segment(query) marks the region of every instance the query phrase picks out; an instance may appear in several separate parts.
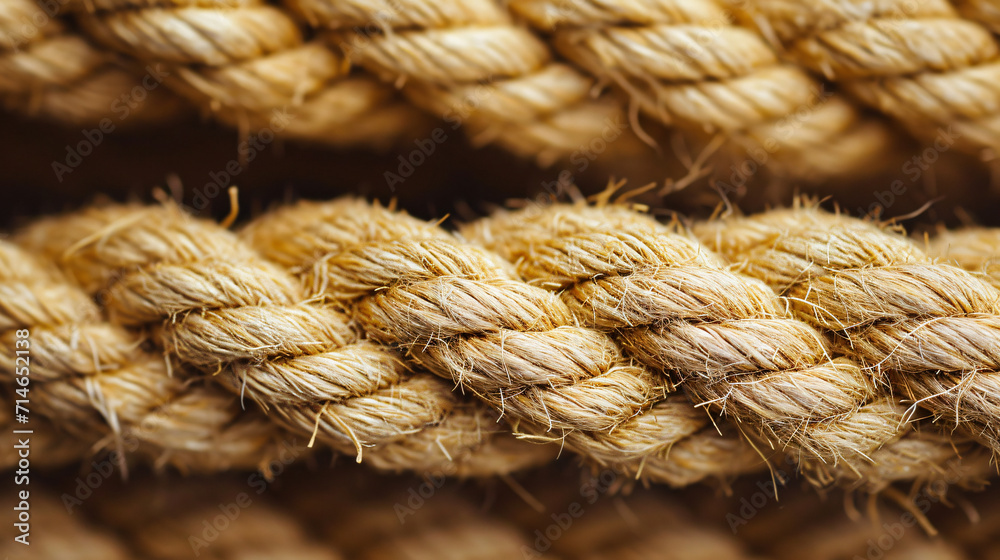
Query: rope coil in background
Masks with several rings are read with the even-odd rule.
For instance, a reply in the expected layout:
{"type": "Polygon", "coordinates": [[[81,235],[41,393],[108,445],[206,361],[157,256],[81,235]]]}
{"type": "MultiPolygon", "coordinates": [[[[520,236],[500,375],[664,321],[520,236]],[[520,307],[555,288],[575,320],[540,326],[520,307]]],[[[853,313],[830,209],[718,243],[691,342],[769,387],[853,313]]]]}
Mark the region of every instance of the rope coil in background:
{"type": "MultiPolygon", "coordinates": [[[[961,13],[943,0],[912,6],[906,0],[894,0],[869,9],[848,0],[812,8],[765,1],[691,5],[673,0],[615,4],[539,1],[514,2],[510,9],[544,35],[536,36],[497,3],[453,0],[432,10],[418,2],[344,2],[300,0],[277,6],[256,1],[170,3],[142,2],[74,2],[51,14],[25,0],[7,0],[0,8],[0,34],[6,39],[0,58],[5,73],[0,94],[13,111],[39,114],[78,124],[106,119],[115,99],[141,83],[150,66],[165,75],[165,86],[206,113],[247,133],[272,126],[275,111],[293,115],[273,132],[289,138],[386,149],[394,143],[428,136],[433,123],[398,95],[452,127],[463,126],[478,143],[492,142],[543,163],[569,158],[590,140],[631,129],[608,147],[616,154],[646,153],[638,138],[664,146],[673,144],[651,125],[639,125],[634,108],[681,132],[694,151],[712,151],[712,134],[726,140],[725,158],[738,163],[759,152],[775,162],[768,172],[800,181],[872,173],[898,150],[900,137],[816,78],[834,81],[855,101],[900,121],[920,138],[932,137],[941,129],[953,131],[963,149],[988,159],[998,143],[995,131],[997,44],[990,31],[989,2],[963,2],[961,13]],[[608,82],[617,84],[625,94],[592,95],[608,82]],[[554,50],[574,64],[553,61],[554,50]]],[[[164,88],[158,88],[138,112],[163,121],[175,113],[164,88]]]]}

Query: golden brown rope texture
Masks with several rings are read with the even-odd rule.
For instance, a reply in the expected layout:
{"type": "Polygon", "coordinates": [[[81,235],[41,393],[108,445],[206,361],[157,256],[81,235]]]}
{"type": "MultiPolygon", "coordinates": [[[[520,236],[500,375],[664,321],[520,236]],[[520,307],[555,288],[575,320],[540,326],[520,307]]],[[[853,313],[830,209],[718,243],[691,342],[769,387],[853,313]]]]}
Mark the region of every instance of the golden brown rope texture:
{"type": "Polygon", "coordinates": [[[988,0],[960,0],[955,3],[964,8],[965,20],[947,0],[881,0],[872,2],[859,0],[829,0],[818,2],[799,2],[784,0],[728,0],[747,22],[755,24],[784,46],[789,59],[838,84],[857,100],[898,120],[918,137],[933,138],[940,128],[952,128],[961,136],[960,143],[973,150],[988,148],[995,152],[1000,142],[1000,47],[988,28],[996,25],[996,4],[988,0]]]}
{"type": "Polygon", "coordinates": [[[871,167],[871,157],[886,153],[889,134],[885,127],[870,121],[862,125],[855,109],[842,99],[828,97],[832,94],[794,65],[779,62],[774,52],[755,31],[735,26],[728,12],[717,1],[655,0],[631,0],[618,2],[557,0],[513,0],[510,8],[543,32],[551,32],[553,45],[559,52],[600,79],[618,82],[650,116],[696,133],[721,132],[743,145],[743,158],[748,150],[765,151],[786,166],[812,168],[823,176],[842,172],[845,164],[871,167]],[[796,121],[796,112],[805,112],[809,117],[796,121]]]}
{"type": "MultiPolygon", "coordinates": [[[[772,448],[793,453],[808,476],[819,482],[859,480],[874,489],[901,478],[938,478],[943,465],[956,457],[947,447],[951,439],[940,434],[909,431],[902,420],[902,409],[883,396],[870,376],[850,360],[833,354],[817,332],[791,317],[766,286],[724,269],[717,258],[694,240],[639,213],[615,206],[589,207],[576,204],[497,213],[466,228],[466,234],[501,252],[531,282],[559,293],[583,323],[615,334],[630,353],[653,369],[671,374],[685,387],[692,401],[725,412],[772,448]]],[[[970,478],[986,473],[983,457],[968,461],[970,478]]]]}
{"type": "Polygon", "coordinates": [[[789,445],[806,460],[817,458],[833,466],[843,461],[850,465],[864,462],[873,451],[896,437],[900,422],[899,411],[879,396],[871,379],[849,360],[831,358],[822,338],[806,324],[786,316],[767,286],[725,270],[715,257],[696,242],[674,232],[649,217],[618,207],[555,206],[493,216],[473,225],[465,232],[518,264],[520,273],[529,281],[558,293],[583,324],[615,333],[630,353],[655,371],[674,373],[695,403],[710,404],[747,424],[775,449],[789,445]]]}
{"type": "MultiPolygon", "coordinates": [[[[255,468],[269,459],[280,436],[266,419],[256,414],[243,414],[236,399],[214,387],[187,383],[168,375],[165,360],[157,354],[144,351],[138,339],[120,327],[105,322],[93,301],[56,271],[7,241],[0,242],[0,344],[3,381],[13,387],[16,331],[30,329],[31,357],[31,407],[85,446],[107,447],[122,453],[138,450],[160,462],[186,470],[213,471],[234,468],[255,468]]],[[[67,449],[81,446],[66,442],[67,449]]],[[[54,438],[52,433],[41,437],[54,438]]]]}
{"type": "MultiPolygon", "coordinates": [[[[286,136],[343,145],[365,144],[381,147],[428,132],[426,120],[395,98],[392,87],[399,87],[414,104],[455,126],[464,125],[478,142],[496,141],[515,152],[549,162],[606,135],[622,120],[622,101],[592,99],[595,83],[571,66],[553,62],[547,45],[513,22],[506,10],[489,0],[453,0],[432,9],[420,1],[288,0],[288,9],[317,29],[318,37],[308,40],[288,12],[259,0],[164,1],[70,0],[68,5],[88,37],[139,62],[119,61],[88,43],[58,18],[26,0],[6,0],[0,10],[0,67],[11,69],[10,79],[0,78],[0,95],[14,108],[78,122],[97,122],[120,95],[142,84],[142,66],[163,67],[169,87],[243,132],[269,127],[286,136]],[[288,110],[293,118],[276,125],[273,114],[288,110]],[[389,83],[351,70],[352,62],[389,83]],[[132,67],[131,79],[120,65],[132,67]]],[[[891,143],[882,125],[859,117],[854,108],[790,64],[781,64],[755,31],[733,25],[734,14],[743,14],[742,22],[792,43],[788,50],[797,62],[844,84],[858,98],[897,117],[924,136],[950,124],[973,149],[996,146],[996,44],[983,27],[959,16],[944,0],[925,2],[915,9],[904,0],[854,6],[851,2],[790,5],[769,1],[719,3],[666,0],[616,3],[522,0],[511,8],[541,31],[551,32],[554,48],[604,82],[617,81],[647,113],[696,135],[717,130],[759,155],[782,162],[778,167],[801,178],[872,169],[891,143]],[[824,28],[798,28],[798,21],[815,21],[824,28]]],[[[992,25],[997,10],[986,0],[962,2],[966,15],[992,25]]],[[[144,102],[142,114],[165,118],[174,112],[172,103],[144,102]]],[[[610,149],[624,153],[635,149],[635,136],[627,134],[610,149]]]]}
{"type": "MultiPolygon", "coordinates": [[[[789,60],[840,84],[862,103],[890,114],[925,139],[950,126],[970,150],[998,146],[1000,49],[986,28],[995,28],[1000,10],[989,0],[962,0],[957,11],[946,0],[806,3],[777,0],[727,0],[695,3],[666,0],[616,3],[524,0],[513,3],[511,10],[551,37],[557,51],[604,81],[615,80],[653,117],[695,133],[717,130],[759,152],[762,148],[798,177],[872,168],[888,143],[883,126],[857,117],[856,110],[789,64],[781,64],[756,32],[732,24],[734,17],[785,45],[789,60]]],[[[274,126],[273,112],[292,108],[293,118],[276,133],[341,145],[366,144],[384,147],[401,138],[418,137],[427,125],[413,109],[393,99],[392,86],[400,86],[411,102],[455,125],[464,124],[478,141],[495,141],[518,153],[550,161],[578,149],[583,141],[601,137],[622,112],[613,100],[591,101],[592,82],[572,67],[552,62],[547,46],[517,24],[491,0],[453,0],[432,10],[419,1],[287,0],[288,8],[314,27],[334,29],[308,42],[289,14],[260,0],[159,1],[71,0],[79,22],[90,38],[143,62],[170,67],[169,86],[242,131],[274,126]],[[352,61],[390,84],[350,72],[352,61]]],[[[26,0],[7,0],[0,9],[0,34],[6,39],[0,65],[13,70],[0,89],[8,106],[79,122],[103,116],[115,98],[135,85],[109,56],[67,30],[56,12],[50,15],[26,0]]],[[[146,103],[143,113],[165,118],[174,111],[171,103],[146,103]]],[[[612,148],[628,151],[632,138],[612,148]]]]}
{"type": "Polygon", "coordinates": [[[706,224],[700,230],[701,239],[735,263],[735,269],[763,280],[780,293],[797,316],[834,336],[838,346],[858,359],[859,363],[877,379],[893,385],[901,397],[972,433],[994,452],[1000,450],[1000,433],[997,426],[1000,335],[1000,293],[986,278],[944,262],[936,262],[910,240],[867,222],[805,206],[706,224]]]}
{"type": "Polygon", "coordinates": [[[456,126],[463,123],[477,141],[494,141],[518,154],[548,162],[567,155],[584,143],[599,137],[612,121],[622,119],[621,109],[613,102],[591,100],[592,82],[571,67],[553,62],[548,47],[521,25],[514,24],[505,8],[494,0],[446,0],[432,3],[410,0],[288,0],[284,3],[314,26],[334,30],[326,38],[331,45],[344,51],[350,60],[390,83],[402,84],[403,91],[412,102],[456,126]]]}
{"type": "MultiPolygon", "coordinates": [[[[168,121],[180,113],[181,107],[175,98],[162,89],[149,92],[149,97],[121,103],[119,98],[136,85],[137,66],[98,48],[68,28],[56,11],[48,12],[31,0],[4,0],[0,5],[0,104],[8,110],[41,116],[75,125],[92,125],[112,115],[118,101],[122,110],[128,110],[131,123],[137,124],[168,121]]],[[[60,7],[59,2],[53,2],[46,7],[60,7]]]]}
{"type": "Polygon", "coordinates": [[[400,138],[418,134],[426,123],[415,110],[396,101],[392,91],[367,77],[350,77],[350,67],[345,58],[317,42],[306,42],[299,27],[288,14],[259,0],[224,0],[177,2],[97,0],[73,0],[80,24],[97,41],[149,63],[165,65],[174,78],[169,82],[181,93],[223,121],[245,130],[268,127],[276,134],[339,145],[371,145],[385,147],[400,138]],[[290,114],[276,123],[275,114],[290,114]]]}
{"type": "Polygon", "coordinates": [[[457,475],[501,474],[549,459],[556,451],[513,441],[487,409],[460,398],[447,384],[429,375],[410,372],[393,350],[359,339],[345,317],[331,306],[306,295],[295,278],[260,257],[230,233],[214,223],[191,218],[172,205],[148,207],[108,206],[36,223],[21,236],[22,243],[58,263],[91,294],[100,294],[112,321],[133,328],[149,327],[168,355],[212,374],[236,394],[256,401],[275,420],[304,440],[316,439],[381,469],[454,470],[457,475]]]}
{"type": "Polygon", "coordinates": [[[600,465],[614,465],[638,476],[681,486],[709,477],[729,475],[760,467],[762,461],[751,448],[727,430],[722,438],[684,398],[667,397],[668,379],[627,360],[612,339],[600,332],[580,325],[567,305],[544,290],[524,284],[507,263],[477,246],[463,242],[436,226],[361,200],[346,199],[329,203],[303,203],[266,214],[248,227],[245,234],[266,257],[300,272],[309,291],[345,307],[373,340],[403,346],[414,360],[496,406],[531,440],[557,441],[600,465]]]}
{"type": "MultiPolygon", "coordinates": [[[[466,229],[468,235],[504,252],[509,261],[436,225],[358,199],[303,203],[268,212],[245,227],[240,238],[209,221],[193,219],[173,206],[103,206],[35,222],[16,238],[34,254],[53,260],[102,303],[110,325],[79,291],[41,267],[0,285],[17,297],[4,298],[9,325],[37,325],[52,351],[40,356],[45,388],[76,387],[109,363],[152,368],[142,373],[125,368],[137,384],[184,382],[183,387],[204,387],[186,363],[212,374],[235,393],[256,401],[281,425],[304,438],[311,436],[380,469],[446,470],[467,476],[504,473],[552,459],[555,447],[516,442],[509,436],[564,445],[597,465],[618,467],[630,475],[679,486],[763,468],[766,446],[747,444],[741,433],[795,456],[812,480],[882,487],[894,481],[940,479],[956,456],[964,458],[957,478],[972,486],[989,473],[986,450],[933,425],[906,423],[900,400],[926,396],[919,406],[967,425],[995,450],[989,362],[996,290],[979,277],[946,264],[932,262],[905,238],[891,236],[867,222],[801,208],[774,211],[745,221],[708,221],[697,228],[707,243],[741,264],[732,272],[695,240],[638,212],[613,206],[559,205],[498,214],[466,229]],[[177,370],[168,378],[163,358],[91,357],[75,337],[54,337],[66,323],[127,339],[133,352],[143,336],[163,347],[177,370]],[[455,383],[501,411],[511,427],[425,372],[424,368],[455,383]],[[832,346],[804,323],[788,317],[785,306],[835,339],[832,346]],[[726,413],[712,423],[691,401],[726,413]],[[962,381],[963,394],[941,393],[940,385],[962,381]],[[887,390],[885,373],[906,391],[898,396],[887,390]],[[66,310],[57,304],[67,291],[79,304],[66,310]],[[742,273],[762,278],[784,298],[777,301],[770,290],[742,273]],[[672,395],[671,374],[688,396],[672,395]],[[968,301],[966,314],[942,308],[968,301]]],[[[49,407],[48,415],[59,426],[74,414],[93,415],[94,405],[80,398],[49,407]]],[[[121,408],[137,418],[150,395],[123,395],[121,408]]]]}

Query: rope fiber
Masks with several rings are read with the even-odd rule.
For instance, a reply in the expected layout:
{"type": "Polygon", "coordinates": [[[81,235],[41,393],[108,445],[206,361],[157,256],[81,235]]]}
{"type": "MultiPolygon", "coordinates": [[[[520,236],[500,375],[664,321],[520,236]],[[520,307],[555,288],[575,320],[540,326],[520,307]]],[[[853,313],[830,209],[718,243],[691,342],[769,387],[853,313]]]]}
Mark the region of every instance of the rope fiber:
{"type": "Polygon", "coordinates": [[[104,449],[189,471],[259,468],[291,444],[301,452],[323,446],[374,468],[480,477],[501,475],[551,462],[562,452],[573,452],[586,464],[673,486],[726,479],[790,462],[815,485],[863,486],[874,491],[898,481],[922,484],[945,478],[975,488],[994,470],[989,461],[998,448],[995,374],[1000,343],[1000,295],[995,274],[1000,234],[987,228],[942,233],[924,248],[898,232],[805,203],[748,217],[717,218],[683,227],[617,204],[547,204],[497,212],[453,231],[380,205],[349,197],[329,202],[301,202],[264,213],[234,233],[211,221],[190,217],[170,202],[151,206],[106,204],[34,221],[0,244],[0,357],[8,387],[13,380],[16,333],[28,328],[32,346],[32,401],[53,430],[46,438],[74,440],[54,462],[70,461],[104,449]]]}

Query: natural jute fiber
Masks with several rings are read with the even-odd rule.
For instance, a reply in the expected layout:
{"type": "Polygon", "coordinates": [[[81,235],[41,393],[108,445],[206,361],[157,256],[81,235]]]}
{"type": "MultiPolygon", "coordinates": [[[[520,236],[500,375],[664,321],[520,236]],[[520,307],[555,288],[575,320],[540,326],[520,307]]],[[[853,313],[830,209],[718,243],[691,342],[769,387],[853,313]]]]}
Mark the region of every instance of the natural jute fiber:
{"type": "Polygon", "coordinates": [[[885,127],[871,120],[864,122],[845,100],[834,98],[800,68],[778,61],[777,55],[754,30],[738,27],[720,1],[688,2],[673,0],[650,2],[567,2],[560,0],[514,0],[510,8],[543,32],[550,32],[553,45],[559,52],[598,78],[619,84],[640,107],[654,118],[696,134],[723,132],[742,147],[742,157],[750,151],[771,153],[784,167],[797,168],[800,175],[809,167],[823,176],[843,172],[844,161],[861,168],[872,166],[859,161],[886,154],[889,134],[885,127]],[[808,110],[809,118],[797,123],[795,113],[808,110]],[[792,126],[806,127],[792,133],[792,126]]]}
{"type": "Polygon", "coordinates": [[[458,474],[496,474],[537,462],[547,450],[518,443],[498,430],[500,426],[485,408],[459,398],[449,387],[431,376],[411,373],[394,350],[358,338],[345,317],[334,308],[306,295],[294,278],[260,257],[233,235],[210,221],[191,219],[174,206],[155,207],[114,206],[92,209],[69,217],[39,222],[23,233],[22,240],[41,254],[48,254],[88,291],[103,300],[110,320],[132,328],[149,327],[169,358],[217,375],[216,379],[237,395],[256,401],[280,424],[300,437],[300,444],[317,439],[380,468],[426,470],[455,464],[458,474]]]}
{"type": "Polygon", "coordinates": [[[987,27],[995,22],[988,7],[995,3],[959,0],[956,4],[969,8],[963,12],[967,20],[947,0],[863,2],[848,0],[825,2],[786,2],[782,0],[755,0],[751,2],[732,2],[736,12],[747,22],[758,26],[770,37],[781,42],[789,59],[839,84],[857,100],[898,120],[919,137],[935,137],[939,127],[954,128],[962,137],[962,143],[971,149],[990,148],[995,151],[1000,139],[1000,47],[987,27]]]}
{"type": "MultiPolygon", "coordinates": [[[[55,13],[46,13],[32,0],[4,0],[0,5],[0,102],[7,110],[43,117],[73,125],[92,125],[109,116],[116,99],[135,86],[135,77],[141,66],[100,48],[75,32],[55,13]]],[[[129,123],[135,125],[169,121],[183,111],[177,98],[163,88],[149,93],[149,98],[131,100],[121,106],[129,112],[129,123]]]]}
{"type": "Polygon", "coordinates": [[[779,503],[766,503],[750,518],[725,527],[756,485],[742,485],[733,496],[704,500],[704,493],[640,489],[628,495],[601,495],[595,488],[599,477],[568,477],[556,468],[522,477],[533,507],[505,487],[486,488],[446,481],[416,508],[407,506],[411,492],[425,481],[344,469],[333,476],[326,472],[294,466],[270,486],[248,486],[243,476],[184,477],[141,474],[127,481],[108,480],[84,502],[72,502],[73,482],[67,478],[37,480],[32,486],[32,524],[30,552],[11,538],[17,534],[14,525],[1,529],[0,552],[14,559],[39,557],[66,560],[184,559],[241,560],[281,557],[309,560],[366,559],[449,559],[508,560],[512,558],[579,559],[590,560],[704,558],[723,560],[798,560],[807,549],[811,559],[834,560],[861,555],[881,537],[886,543],[887,527],[894,529],[892,545],[879,559],[961,560],[988,557],[997,547],[990,532],[1000,523],[995,488],[976,496],[962,495],[963,510],[936,502],[927,519],[944,538],[931,538],[911,523],[895,525],[904,513],[884,502],[871,511],[871,519],[849,519],[840,500],[819,500],[814,493],[786,487],[779,503]],[[563,521],[565,529],[553,524],[552,514],[563,521]]]}
{"type": "MultiPolygon", "coordinates": [[[[16,332],[28,328],[34,342],[31,401],[36,411],[85,444],[100,442],[123,455],[128,452],[146,453],[162,464],[171,464],[184,470],[212,471],[236,468],[255,468],[274,452],[268,448],[278,443],[276,429],[261,414],[242,414],[238,401],[215,386],[184,382],[179,376],[169,376],[163,356],[143,350],[140,339],[121,327],[106,322],[94,302],[47,263],[37,262],[31,255],[6,241],[0,243],[0,346],[3,350],[1,375],[7,384],[14,385],[16,332]]],[[[56,447],[80,448],[79,444],[65,443],[56,447]]],[[[51,432],[41,437],[52,439],[51,432]]]]}
{"type": "MultiPolygon", "coordinates": [[[[631,477],[681,486],[707,479],[721,480],[781,462],[788,454],[813,483],[859,485],[875,491],[897,481],[927,482],[945,477],[974,487],[993,470],[988,460],[997,447],[993,355],[999,347],[993,321],[1000,294],[985,277],[927,257],[912,241],[875,225],[802,205],[753,217],[710,220],[694,228],[704,246],[677,224],[663,225],[639,211],[607,203],[534,206],[468,224],[460,236],[390,208],[350,198],[324,203],[300,203],[264,213],[236,235],[213,222],[189,217],[171,203],[152,206],[106,205],[35,221],[14,238],[33,255],[49,260],[15,269],[13,262],[32,262],[24,250],[4,244],[2,339],[9,348],[15,329],[30,328],[38,340],[36,379],[45,415],[56,428],[115,441],[157,408],[158,430],[142,434],[154,457],[174,457],[181,467],[213,470],[265,462],[278,440],[326,446],[379,469],[439,470],[468,477],[502,474],[550,461],[564,447],[591,464],[615,468],[631,477]]],[[[964,266],[977,270],[996,253],[987,248],[963,257],[964,266]]],[[[976,236],[989,248],[990,229],[954,234],[976,236]]],[[[949,239],[942,235],[939,252],[948,255],[949,239]]]]}
{"type": "Polygon", "coordinates": [[[71,0],[65,10],[50,13],[27,0],[6,0],[0,8],[0,99],[12,110],[79,124],[98,124],[126,99],[131,112],[145,117],[130,122],[167,119],[177,112],[167,89],[246,135],[268,128],[276,135],[344,146],[386,147],[434,134],[424,112],[444,121],[443,131],[464,127],[478,144],[491,142],[545,163],[577,156],[598,138],[612,154],[631,154],[640,148],[638,138],[664,148],[673,142],[654,131],[648,134],[637,117],[639,110],[679,131],[693,150],[711,152],[722,139],[727,161],[767,158],[769,173],[803,179],[876,171],[900,140],[883,122],[860,115],[861,106],[884,112],[923,140],[949,130],[967,151],[994,150],[1000,142],[998,130],[1000,49],[991,33],[998,10],[986,0],[960,2],[959,11],[945,0],[866,2],[785,3],[769,0],[688,3],[671,0],[614,3],[522,0],[504,6],[491,0],[403,1],[290,0],[269,5],[261,0],[156,2],[71,0]],[[846,96],[819,80],[836,82],[846,96]]]}
{"type": "Polygon", "coordinates": [[[772,212],[756,217],[707,224],[698,232],[708,245],[734,262],[736,269],[763,280],[784,296],[798,317],[830,333],[844,352],[850,352],[877,381],[890,384],[909,401],[975,435],[994,451],[1000,450],[1000,436],[996,423],[998,402],[1000,310],[1000,292],[985,278],[946,263],[935,262],[909,240],[863,221],[804,207],[772,212]]]}

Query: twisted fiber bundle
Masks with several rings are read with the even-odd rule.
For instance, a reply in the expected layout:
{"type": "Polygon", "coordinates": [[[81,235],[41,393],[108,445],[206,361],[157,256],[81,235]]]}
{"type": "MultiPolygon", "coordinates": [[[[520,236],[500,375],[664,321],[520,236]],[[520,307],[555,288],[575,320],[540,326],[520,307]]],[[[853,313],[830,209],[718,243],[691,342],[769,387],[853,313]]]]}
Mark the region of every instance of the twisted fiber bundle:
{"type": "Polygon", "coordinates": [[[548,0],[515,0],[510,7],[541,31],[550,32],[555,49],[600,79],[618,82],[650,116],[697,133],[722,131],[748,149],[771,152],[785,167],[810,168],[826,176],[843,172],[845,166],[872,167],[873,157],[887,152],[888,130],[873,121],[861,122],[855,109],[840,98],[827,99],[831,93],[796,66],[778,62],[777,56],[756,32],[734,25],[720,3],[670,0],[615,2],[548,0]],[[795,120],[799,112],[807,113],[806,118],[795,120]]]}
{"type": "Polygon", "coordinates": [[[80,23],[95,40],[144,61],[164,64],[174,76],[167,80],[175,89],[223,121],[246,129],[269,128],[276,134],[339,145],[370,145],[384,147],[401,138],[420,133],[426,122],[417,112],[395,100],[392,91],[365,77],[351,77],[349,65],[342,57],[316,42],[305,42],[297,25],[287,14],[258,0],[197,0],[177,2],[99,0],[95,2],[73,1],[71,6],[78,10],[80,23]],[[291,114],[276,124],[276,115],[291,114]]]}
{"type": "Polygon", "coordinates": [[[80,125],[94,124],[112,115],[117,103],[128,110],[133,124],[146,124],[170,120],[179,114],[182,106],[175,98],[162,90],[149,92],[149,97],[129,99],[126,105],[120,98],[139,83],[136,66],[97,48],[68,28],[58,17],[58,13],[47,10],[62,6],[57,2],[43,4],[46,9],[30,0],[6,0],[0,4],[0,102],[6,109],[80,125]]]}
{"type": "Polygon", "coordinates": [[[286,5],[315,26],[335,30],[327,36],[328,43],[343,50],[351,61],[391,83],[401,85],[404,93],[415,104],[455,125],[464,124],[477,142],[493,141],[518,154],[547,163],[568,155],[593,139],[602,137],[614,122],[623,120],[621,109],[614,102],[590,100],[593,82],[571,67],[553,62],[548,47],[523,27],[513,24],[507,11],[496,0],[446,0],[440,3],[417,0],[287,0],[286,5]]]}
{"type": "Polygon", "coordinates": [[[547,460],[555,451],[515,442],[487,409],[459,398],[445,383],[431,376],[409,371],[392,350],[358,337],[343,314],[304,293],[296,279],[260,257],[237,238],[214,223],[191,218],[172,205],[154,207],[120,206],[99,207],[33,224],[19,239],[36,253],[48,255],[89,292],[100,296],[112,321],[133,328],[148,328],[170,356],[210,373],[236,394],[253,399],[285,428],[305,438],[317,439],[381,469],[454,470],[457,475],[500,474],[547,460]]]}
{"type": "MultiPolygon", "coordinates": [[[[583,323],[614,333],[630,353],[656,371],[671,374],[683,385],[692,401],[721,411],[773,448],[792,453],[814,483],[857,483],[876,491],[897,480],[931,480],[941,478],[944,466],[957,457],[950,437],[929,430],[913,431],[903,422],[902,409],[884,396],[871,376],[846,356],[836,357],[819,334],[804,323],[793,319],[765,285],[724,269],[717,258],[691,238],[640,213],[617,206],[588,207],[576,203],[497,214],[466,227],[466,234],[503,253],[529,281],[559,293],[583,323]]],[[[973,486],[990,472],[985,457],[966,460],[961,477],[973,486]]]]}
{"type": "Polygon", "coordinates": [[[856,99],[897,119],[918,136],[935,137],[938,127],[951,128],[962,136],[960,143],[971,149],[997,148],[1000,143],[1000,48],[988,29],[974,20],[982,19],[988,25],[994,21],[985,9],[991,2],[963,1],[959,4],[971,7],[964,13],[973,20],[962,19],[954,7],[945,0],[911,2],[907,0],[796,2],[781,0],[759,0],[741,3],[733,0],[733,4],[747,21],[755,23],[786,47],[788,56],[799,64],[836,82],[856,99]]]}
{"type": "MultiPolygon", "coordinates": [[[[8,386],[14,386],[16,330],[30,328],[30,410],[45,416],[84,445],[107,445],[126,452],[137,443],[159,463],[169,463],[186,470],[222,470],[232,468],[253,468],[268,461],[280,436],[264,418],[241,412],[235,399],[211,386],[184,383],[178,377],[169,377],[163,357],[143,350],[139,340],[121,328],[104,321],[95,303],[53,269],[8,242],[0,242],[0,349],[3,353],[1,374],[8,386]]],[[[79,444],[63,444],[67,449],[86,450],[79,444]]]]}
{"type": "MultiPolygon", "coordinates": [[[[342,2],[330,0],[293,0],[287,7],[316,27],[335,30],[308,42],[289,14],[260,0],[227,0],[164,2],[149,0],[70,1],[87,36],[144,63],[160,63],[169,69],[168,85],[220,119],[243,130],[270,127],[284,135],[332,143],[386,146],[397,139],[424,134],[426,122],[410,107],[397,102],[391,87],[350,71],[351,62],[399,87],[417,105],[457,126],[464,123],[479,141],[495,140],[518,153],[552,161],[607,133],[623,112],[615,103],[589,100],[593,82],[569,66],[552,62],[546,45],[517,25],[494,2],[455,0],[433,9],[414,1],[342,2]],[[288,108],[293,116],[287,124],[274,125],[274,113],[288,108]]],[[[800,176],[871,167],[887,141],[881,126],[857,119],[856,110],[839,99],[818,100],[815,84],[798,68],[779,64],[757,34],[731,24],[730,15],[715,3],[679,3],[674,0],[618,4],[523,0],[513,4],[514,11],[540,30],[551,31],[555,49],[596,76],[622,84],[648,113],[690,131],[719,130],[759,152],[762,147],[800,176]]],[[[959,5],[966,20],[945,0],[805,3],[780,0],[728,2],[743,22],[782,42],[793,61],[838,83],[861,103],[887,112],[920,136],[935,136],[938,127],[951,128],[973,149],[998,145],[998,47],[988,30],[1000,12],[990,0],[964,0],[959,5]]],[[[8,0],[0,10],[0,32],[6,36],[0,62],[10,79],[0,78],[0,92],[8,106],[76,122],[97,122],[120,96],[142,83],[140,63],[129,74],[119,62],[68,30],[57,17],[24,0],[8,0]]],[[[170,102],[145,103],[142,113],[158,120],[173,113],[170,102]]],[[[627,150],[633,140],[616,141],[614,150],[627,150]]]]}
{"type": "Polygon", "coordinates": [[[717,258],[694,241],[670,230],[651,218],[623,208],[558,205],[495,215],[467,228],[466,234],[501,252],[531,282],[557,292],[583,324],[614,333],[633,356],[654,370],[674,374],[695,403],[709,404],[739,420],[775,448],[790,447],[805,460],[816,459],[834,466],[843,461],[849,466],[866,462],[873,451],[897,436],[901,412],[879,395],[872,380],[847,358],[832,359],[821,337],[811,327],[786,315],[767,286],[723,269],[717,258]]]}
{"type": "MultiPolygon", "coordinates": [[[[20,244],[56,262],[103,305],[109,324],[82,291],[40,264],[15,269],[28,256],[7,244],[4,290],[7,346],[14,326],[30,326],[38,347],[36,379],[46,415],[61,428],[137,425],[155,404],[183,401],[192,406],[227,399],[187,366],[210,373],[232,391],[257,402],[284,428],[385,469],[441,470],[467,476],[505,473],[550,459],[554,449],[513,441],[507,430],[526,440],[561,443],[595,464],[615,467],[631,476],[678,485],[760,469],[764,459],[743,434],[795,455],[811,480],[883,487],[895,481],[952,478],[972,487],[989,473],[988,454],[964,438],[924,424],[913,430],[885,384],[886,373],[907,396],[940,417],[950,413],[995,450],[988,361],[996,345],[987,341],[997,291],[978,276],[924,257],[910,242],[860,221],[797,207],[739,221],[709,221],[697,231],[711,245],[783,294],[782,304],[762,284],[724,269],[710,252],[678,231],[623,207],[554,206],[498,215],[467,227],[466,234],[503,252],[505,258],[400,212],[354,199],[301,204],[269,212],[251,223],[239,238],[213,223],[188,217],[174,206],[104,206],[34,222],[17,237],[20,244]],[[421,372],[423,367],[480,397],[511,421],[509,429],[485,408],[463,399],[445,383],[421,372]],[[183,366],[169,375],[164,358],[146,353],[136,328],[183,366]],[[712,421],[691,402],[724,412],[738,427],[712,421]],[[811,328],[787,316],[785,306],[831,335],[833,348],[811,328]],[[674,395],[666,374],[675,376],[688,396],[674,395]],[[943,313],[945,302],[956,302],[968,311],[943,313]],[[408,350],[406,363],[392,345],[408,350]],[[946,382],[963,393],[941,391],[946,382]]],[[[202,419],[182,407],[161,421],[196,425],[147,438],[164,456],[216,435],[252,461],[264,444],[232,441],[222,430],[274,433],[251,414],[247,424],[202,419]]]]}
{"type": "Polygon", "coordinates": [[[936,262],[907,239],[860,220],[806,206],[702,225],[698,235],[733,261],[737,269],[761,279],[780,292],[796,315],[833,335],[840,347],[856,356],[860,363],[877,378],[889,381],[909,401],[975,435],[995,453],[1000,447],[1000,434],[997,430],[998,356],[1000,349],[1000,292],[985,278],[943,262],[936,262]]]}
{"type": "Polygon", "coordinates": [[[626,359],[612,339],[602,332],[581,325],[567,305],[548,291],[523,283],[506,262],[477,246],[462,242],[435,225],[360,200],[346,199],[329,203],[303,203],[273,211],[250,224],[244,234],[267,257],[299,273],[311,293],[345,307],[373,340],[403,346],[413,360],[486,400],[511,419],[515,429],[528,439],[559,442],[599,465],[612,465],[638,477],[680,485],[760,468],[762,460],[752,448],[726,428],[721,437],[684,398],[668,396],[668,379],[626,359]]]}

